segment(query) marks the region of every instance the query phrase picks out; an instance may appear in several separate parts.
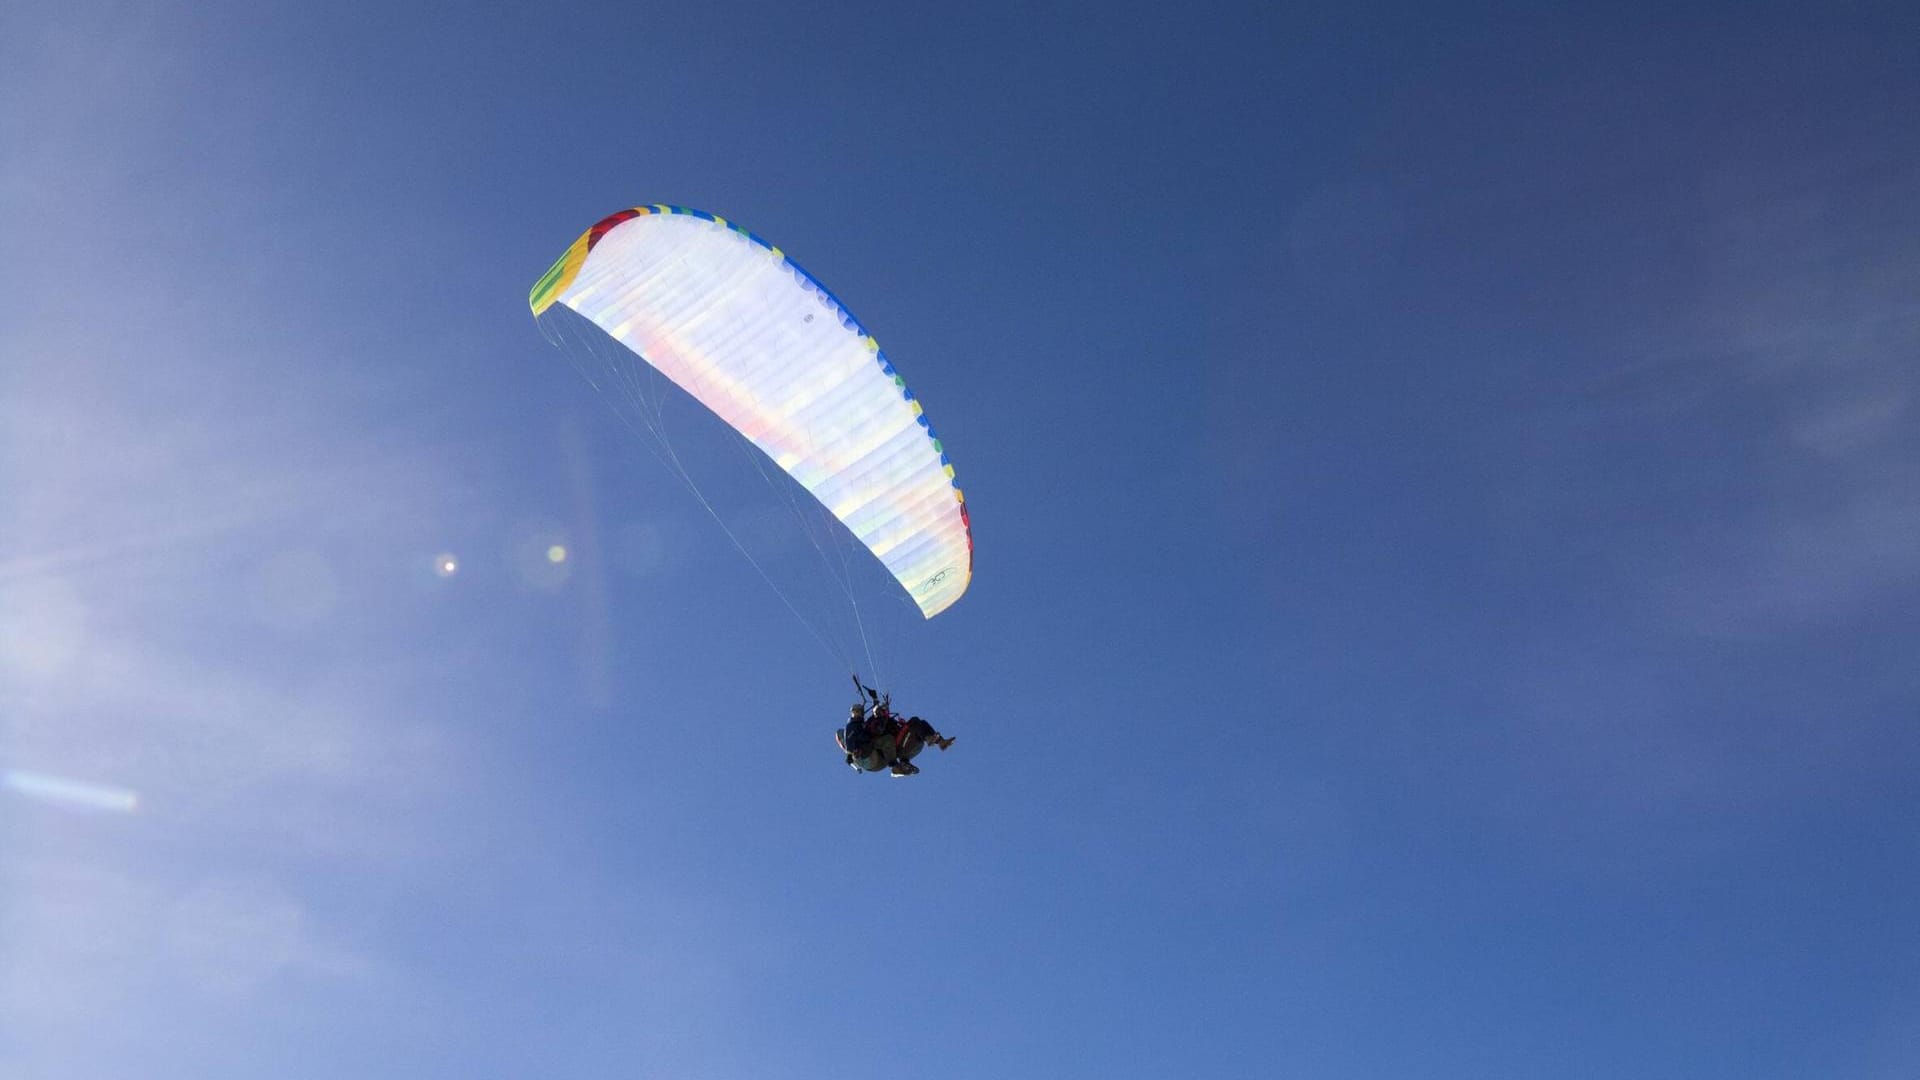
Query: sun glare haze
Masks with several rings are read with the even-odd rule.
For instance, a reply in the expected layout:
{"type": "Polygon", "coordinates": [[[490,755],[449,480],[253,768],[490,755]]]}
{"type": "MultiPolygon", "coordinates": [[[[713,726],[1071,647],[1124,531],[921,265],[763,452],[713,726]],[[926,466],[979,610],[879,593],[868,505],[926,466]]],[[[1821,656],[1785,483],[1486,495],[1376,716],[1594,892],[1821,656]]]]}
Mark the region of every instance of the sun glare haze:
{"type": "Polygon", "coordinates": [[[473,1080],[480,1077],[1574,1080],[1920,1076],[1920,782],[1920,40],[1912,5],[950,4],[424,4],[8,0],[0,15],[0,1078],[473,1080]]]}

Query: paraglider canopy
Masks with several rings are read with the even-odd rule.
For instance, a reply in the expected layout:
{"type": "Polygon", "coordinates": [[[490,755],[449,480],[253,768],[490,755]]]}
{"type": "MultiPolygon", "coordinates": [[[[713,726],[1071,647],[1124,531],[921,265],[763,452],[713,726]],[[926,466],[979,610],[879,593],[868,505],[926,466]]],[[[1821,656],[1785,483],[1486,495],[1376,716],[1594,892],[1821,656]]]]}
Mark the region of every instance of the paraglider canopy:
{"type": "Polygon", "coordinates": [[[529,303],[537,317],[559,304],[581,315],[705,405],[807,490],[884,565],[928,619],[961,597],[972,578],[972,543],[967,506],[945,449],[919,402],[873,338],[832,293],[772,244],[710,213],[655,204],[614,213],[584,233],[534,286],[529,303]]]}

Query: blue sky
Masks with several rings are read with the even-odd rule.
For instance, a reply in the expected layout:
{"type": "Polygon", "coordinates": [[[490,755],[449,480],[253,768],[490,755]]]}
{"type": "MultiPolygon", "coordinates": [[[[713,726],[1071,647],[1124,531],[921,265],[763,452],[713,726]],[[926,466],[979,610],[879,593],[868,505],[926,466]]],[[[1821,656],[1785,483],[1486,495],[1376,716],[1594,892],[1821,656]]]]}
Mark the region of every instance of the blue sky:
{"type": "Polygon", "coordinates": [[[528,6],[24,3],[0,12],[0,603],[0,1073],[10,1077],[1415,1077],[1908,1077],[1920,1070],[1916,849],[1920,615],[1920,69],[1902,6],[1652,5],[1561,14],[1501,8],[1092,5],[528,6]],[[576,234],[613,209],[654,201],[716,210],[792,252],[871,327],[934,416],[968,492],[979,557],[972,591],[943,617],[897,628],[887,670],[901,701],[961,740],[911,782],[849,774],[827,737],[846,704],[845,674],[534,328],[525,291],[576,234]]]}

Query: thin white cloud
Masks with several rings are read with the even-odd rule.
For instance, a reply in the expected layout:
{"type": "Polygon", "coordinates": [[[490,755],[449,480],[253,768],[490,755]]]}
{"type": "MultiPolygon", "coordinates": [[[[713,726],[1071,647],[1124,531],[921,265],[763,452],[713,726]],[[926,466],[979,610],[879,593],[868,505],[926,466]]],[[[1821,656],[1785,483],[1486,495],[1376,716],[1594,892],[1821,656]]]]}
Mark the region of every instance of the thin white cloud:
{"type": "MultiPolygon", "coordinates": [[[[1698,233],[1700,287],[1659,351],[1675,359],[1631,363],[1589,388],[1568,439],[1607,440],[1633,432],[1673,447],[1669,475],[1718,477],[1723,490],[1693,504],[1661,493],[1664,476],[1647,475],[1636,486],[1648,495],[1627,508],[1635,523],[1661,529],[1669,547],[1624,561],[1655,618],[1677,633],[1752,638],[1865,615],[1889,596],[1920,589],[1920,546],[1911,542],[1920,520],[1920,452],[1911,404],[1920,390],[1920,220],[1912,212],[1910,172],[1832,158],[1800,165],[1805,175],[1783,178],[1761,168],[1728,169],[1711,182],[1712,211],[1698,233]]],[[[1623,548],[1655,542],[1601,518],[1623,548]]],[[[1620,504],[1626,496],[1611,488],[1597,497],[1620,504]]],[[[1575,487],[1564,496],[1574,502],[1594,495],[1575,487]]]]}
{"type": "MultiPolygon", "coordinates": [[[[0,330],[0,355],[30,358],[0,373],[0,603],[0,770],[8,770],[6,843],[0,849],[0,1022],[22,1075],[126,1074],[172,1031],[201,1031],[271,1013],[316,987],[363,986],[370,994],[404,976],[315,899],[332,873],[405,882],[421,853],[446,840],[446,821],[488,773],[466,757],[444,711],[432,708],[434,662],[461,663],[461,640],[419,642],[404,659],[385,646],[429,595],[390,594],[404,566],[425,563],[472,490],[442,468],[446,451],[415,431],[382,432],[319,363],[297,365],[299,394],[233,382],[236,365],[191,324],[151,323],[148,337],[103,343],[95,331],[56,319],[0,330]],[[57,796],[138,792],[123,814],[75,814],[57,796]],[[85,788],[44,778],[85,778],[85,788]]],[[[156,275],[142,308],[165,309],[166,278],[156,275]]]]}

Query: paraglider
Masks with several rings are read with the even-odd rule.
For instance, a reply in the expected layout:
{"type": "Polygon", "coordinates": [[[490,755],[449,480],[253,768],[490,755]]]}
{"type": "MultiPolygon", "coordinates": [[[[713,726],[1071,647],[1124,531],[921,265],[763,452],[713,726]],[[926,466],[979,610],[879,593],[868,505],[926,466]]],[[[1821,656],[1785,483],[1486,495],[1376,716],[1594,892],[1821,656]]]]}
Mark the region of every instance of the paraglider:
{"type": "MultiPolygon", "coordinates": [[[[646,429],[665,444],[658,402],[645,391],[656,371],[703,405],[815,500],[838,535],[846,535],[877,560],[925,620],[942,613],[958,600],[972,580],[973,550],[969,512],[947,451],[918,400],[875,339],[830,291],[777,247],[715,214],[658,203],[613,213],[582,234],[532,287],[529,304],[549,338],[578,340],[569,357],[636,430],[646,429]]],[[[889,747],[880,768],[914,770],[910,758],[929,742],[948,744],[930,725],[910,719],[874,737],[889,747]]],[[[775,582],[709,502],[670,445],[661,456],[708,509],[740,550],[822,644],[833,644],[775,582]]],[[[871,654],[862,607],[847,593],[862,645],[871,654]]],[[[840,653],[850,670],[859,670],[849,650],[840,653]]]]}
{"type": "Polygon", "coordinates": [[[851,708],[848,722],[834,737],[845,755],[845,762],[857,771],[876,772],[886,769],[895,777],[914,775],[921,770],[911,762],[929,743],[944,751],[954,744],[954,738],[941,735],[930,723],[917,716],[902,718],[892,712],[890,697],[864,686],[856,676],[855,686],[867,695],[869,702],[856,701],[851,708]]]}

